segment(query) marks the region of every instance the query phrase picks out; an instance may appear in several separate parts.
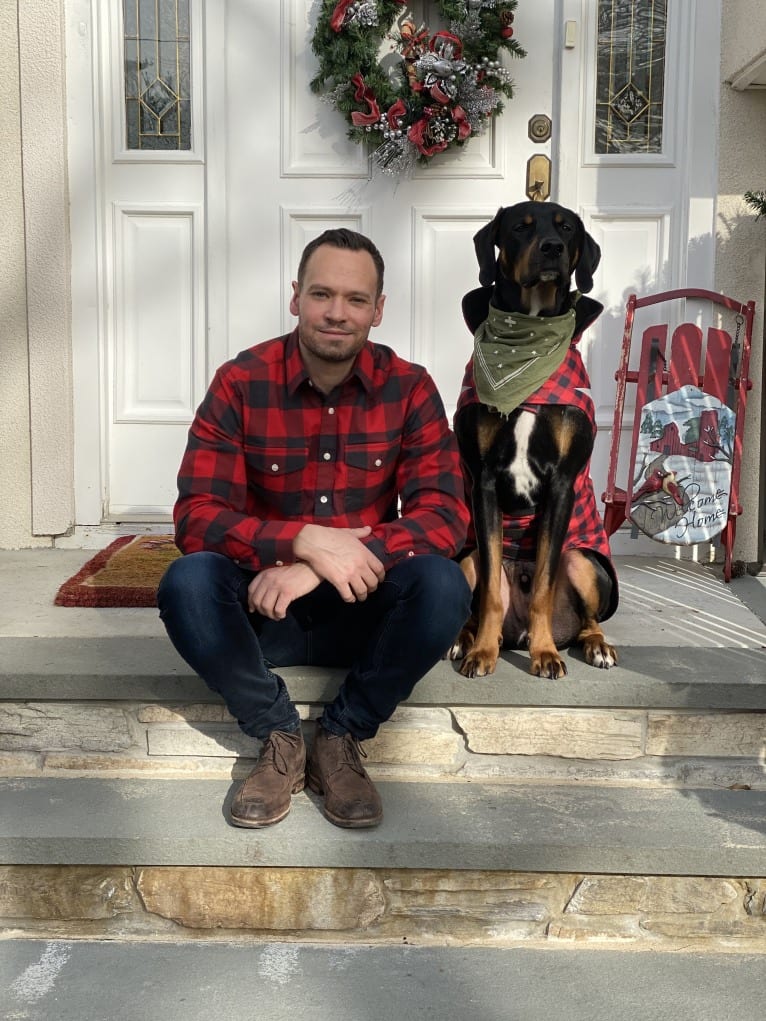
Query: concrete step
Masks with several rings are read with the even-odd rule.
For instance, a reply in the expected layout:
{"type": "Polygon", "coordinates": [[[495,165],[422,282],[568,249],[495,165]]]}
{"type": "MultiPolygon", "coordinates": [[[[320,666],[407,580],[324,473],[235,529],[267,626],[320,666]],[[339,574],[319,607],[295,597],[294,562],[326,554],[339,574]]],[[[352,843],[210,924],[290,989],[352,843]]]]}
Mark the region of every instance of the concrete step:
{"type": "Polygon", "coordinates": [[[680,952],[672,955],[611,951],[474,948],[309,946],[282,942],[242,943],[136,943],[11,940],[3,943],[0,959],[0,991],[4,1017],[38,1021],[135,1021],[161,1017],[167,1021],[209,1021],[210,1017],[270,1020],[331,1018],[335,1021],[389,1021],[399,1018],[451,1021],[518,1021],[559,1016],[567,1021],[746,1021],[762,1016],[762,956],[680,952]]]}
{"type": "Polygon", "coordinates": [[[245,830],[229,825],[226,811],[236,786],[217,780],[0,779],[0,864],[82,864],[142,866],[246,866],[330,868],[467,869],[650,875],[766,876],[766,792],[747,790],[679,790],[584,786],[453,783],[380,783],[385,815],[383,823],[373,830],[347,831],[330,824],[321,814],[320,799],[306,792],[294,797],[291,814],[281,824],[261,830],[245,830]]]}

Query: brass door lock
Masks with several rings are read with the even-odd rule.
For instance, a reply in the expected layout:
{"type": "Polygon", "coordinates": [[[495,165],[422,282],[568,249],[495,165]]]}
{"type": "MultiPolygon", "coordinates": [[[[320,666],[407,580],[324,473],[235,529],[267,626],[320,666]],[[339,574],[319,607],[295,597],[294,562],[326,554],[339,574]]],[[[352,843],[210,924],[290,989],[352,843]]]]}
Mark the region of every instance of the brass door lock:
{"type": "Polygon", "coordinates": [[[547,141],[551,138],[552,130],[552,123],[550,117],[544,114],[533,115],[528,122],[528,136],[531,141],[537,143],[543,143],[547,141]]]}

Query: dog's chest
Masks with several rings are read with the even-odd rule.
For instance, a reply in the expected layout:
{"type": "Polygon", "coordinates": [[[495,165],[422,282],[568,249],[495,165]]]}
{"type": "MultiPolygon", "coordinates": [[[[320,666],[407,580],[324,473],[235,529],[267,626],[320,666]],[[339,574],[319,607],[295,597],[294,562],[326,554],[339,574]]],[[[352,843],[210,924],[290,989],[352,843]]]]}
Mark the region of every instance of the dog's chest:
{"type": "Polygon", "coordinates": [[[490,454],[501,506],[507,511],[523,508],[534,508],[540,495],[544,472],[546,441],[546,431],[539,415],[526,409],[520,409],[512,414],[499,432],[490,454]]]}

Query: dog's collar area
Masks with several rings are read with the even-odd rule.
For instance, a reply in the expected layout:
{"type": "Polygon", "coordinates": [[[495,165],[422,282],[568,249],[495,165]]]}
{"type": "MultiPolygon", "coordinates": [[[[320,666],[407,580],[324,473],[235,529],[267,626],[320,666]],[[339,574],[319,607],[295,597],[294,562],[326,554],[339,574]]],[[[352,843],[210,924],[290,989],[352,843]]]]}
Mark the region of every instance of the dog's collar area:
{"type": "MultiPolygon", "coordinates": [[[[465,294],[462,300],[462,310],[465,323],[473,335],[487,317],[493,292],[493,286],[485,286],[472,290],[465,294]]],[[[599,302],[585,295],[580,295],[574,306],[576,318],[574,335],[578,336],[596,320],[603,311],[604,306],[599,302]]]]}
{"type": "Polygon", "coordinates": [[[481,401],[504,415],[509,414],[550,377],[561,366],[574,334],[576,319],[574,308],[559,317],[541,317],[503,311],[490,305],[488,317],[477,329],[474,340],[474,379],[478,395],[481,401]]]}

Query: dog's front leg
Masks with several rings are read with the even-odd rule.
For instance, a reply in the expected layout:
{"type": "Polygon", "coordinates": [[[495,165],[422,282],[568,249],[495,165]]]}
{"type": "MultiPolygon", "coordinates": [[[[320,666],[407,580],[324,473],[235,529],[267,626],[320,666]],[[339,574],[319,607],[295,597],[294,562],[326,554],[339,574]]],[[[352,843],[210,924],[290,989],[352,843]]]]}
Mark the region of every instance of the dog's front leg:
{"type": "Polygon", "coordinates": [[[465,656],[460,669],[461,674],[467,677],[485,676],[494,672],[502,639],[503,612],[502,595],[502,552],[503,548],[502,517],[497,498],[495,472],[483,467],[479,486],[473,490],[473,509],[479,558],[479,612],[477,632],[472,646],[465,656]]]}
{"type": "Polygon", "coordinates": [[[562,549],[574,501],[574,494],[570,480],[558,478],[548,485],[537,540],[537,555],[530,602],[529,625],[530,672],[536,676],[557,679],[567,674],[566,666],[557,649],[553,636],[553,617],[556,579],[558,573],[562,549]]]}

